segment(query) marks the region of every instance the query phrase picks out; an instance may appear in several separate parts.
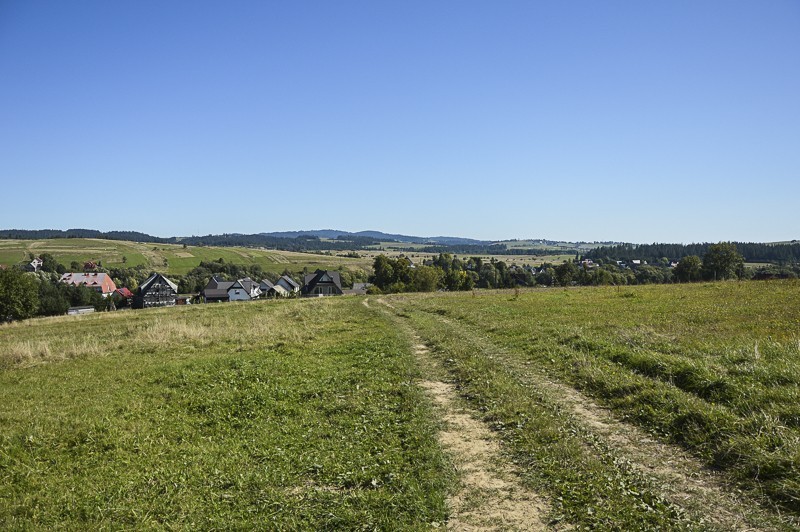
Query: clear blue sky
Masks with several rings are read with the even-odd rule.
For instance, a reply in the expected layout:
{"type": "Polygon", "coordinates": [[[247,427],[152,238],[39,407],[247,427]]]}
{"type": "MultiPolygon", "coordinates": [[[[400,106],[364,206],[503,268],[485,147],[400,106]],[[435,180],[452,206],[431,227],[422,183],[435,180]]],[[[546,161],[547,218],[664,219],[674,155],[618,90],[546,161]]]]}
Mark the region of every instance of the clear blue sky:
{"type": "Polygon", "coordinates": [[[161,236],[322,228],[383,231],[428,236],[443,234],[487,239],[528,238],[678,242],[731,240],[768,241],[800,238],[800,3],[795,0],[746,1],[400,2],[56,2],[0,0],[0,228],[82,228],[136,230],[161,236]]]}

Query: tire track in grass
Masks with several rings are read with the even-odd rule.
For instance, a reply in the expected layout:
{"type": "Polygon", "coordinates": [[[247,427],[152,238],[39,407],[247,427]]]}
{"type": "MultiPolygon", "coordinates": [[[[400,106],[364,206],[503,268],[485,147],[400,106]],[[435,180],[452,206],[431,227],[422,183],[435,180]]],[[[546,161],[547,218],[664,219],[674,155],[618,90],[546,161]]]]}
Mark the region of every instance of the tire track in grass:
{"type": "MultiPolygon", "coordinates": [[[[431,399],[442,423],[439,438],[440,443],[449,455],[459,475],[460,486],[448,499],[450,514],[446,529],[462,531],[502,530],[537,531],[554,529],[547,525],[550,508],[544,497],[523,486],[519,479],[520,472],[502,453],[499,440],[496,435],[480,418],[477,412],[467,407],[465,402],[460,398],[453,384],[444,381],[438,376],[447,373],[430,354],[429,349],[409,326],[397,322],[394,306],[383,298],[377,298],[380,310],[406,331],[412,339],[414,352],[423,377],[418,383],[426,392],[431,399]]],[[[362,304],[371,309],[370,299],[366,297],[362,304]]]]}
{"type": "MultiPolygon", "coordinates": [[[[449,530],[515,530],[526,531],[547,530],[546,519],[549,510],[543,498],[522,486],[517,479],[518,474],[513,466],[503,459],[497,439],[486,425],[477,419],[474,413],[462,406],[454,386],[440,380],[422,380],[419,384],[428,394],[436,406],[444,426],[439,434],[439,441],[449,454],[459,473],[461,484],[457,492],[449,498],[448,504],[452,513],[447,525],[449,530]]],[[[415,353],[423,368],[431,366],[428,348],[415,336],[415,353]]]]}
{"type": "MultiPolygon", "coordinates": [[[[535,370],[532,364],[485,339],[470,334],[476,348],[505,366],[523,386],[546,393],[554,403],[567,412],[595,438],[586,444],[597,452],[614,454],[627,467],[652,480],[654,485],[660,486],[665,498],[700,517],[700,521],[713,528],[744,531],[791,525],[778,522],[755,501],[738,489],[720,473],[710,470],[700,461],[678,446],[657,441],[641,428],[615,418],[609,409],[600,406],[570,386],[549,379],[535,370]]],[[[442,315],[434,315],[437,320],[449,327],[460,326],[442,315]]],[[[462,334],[467,332],[460,327],[462,334]]]]}

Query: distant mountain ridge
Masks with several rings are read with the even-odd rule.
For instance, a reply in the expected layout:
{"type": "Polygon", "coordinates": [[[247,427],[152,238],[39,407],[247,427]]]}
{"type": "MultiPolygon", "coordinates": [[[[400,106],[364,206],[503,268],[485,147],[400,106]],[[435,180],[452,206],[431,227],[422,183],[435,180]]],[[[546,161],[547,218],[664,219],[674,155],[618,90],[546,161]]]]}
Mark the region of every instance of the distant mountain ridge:
{"type": "Polygon", "coordinates": [[[487,245],[493,243],[490,241],[479,240],[468,238],[443,236],[423,237],[398,234],[391,234],[378,231],[365,231],[353,232],[329,229],[323,229],[321,230],[309,230],[259,233],[262,235],[277,238],[296,238],[300,236],[309,236],[321,238],[336,239],[343,236],[364,237],[385,241],[393,241],[418,244],[426,244],[428,243],[450,245],[487,245]]]}

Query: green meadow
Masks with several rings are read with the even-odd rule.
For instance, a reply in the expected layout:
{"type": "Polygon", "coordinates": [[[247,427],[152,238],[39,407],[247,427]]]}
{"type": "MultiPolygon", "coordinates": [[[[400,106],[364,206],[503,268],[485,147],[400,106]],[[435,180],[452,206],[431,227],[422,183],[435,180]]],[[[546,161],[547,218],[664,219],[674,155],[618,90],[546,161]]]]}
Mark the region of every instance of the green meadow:
{"type": "Polygon", "coordinates": [[[463,407],[490,429],[521,484],[547,501],[547,527],[615,530],[795,529],[800,517],[800,282],[781,281],[421,294],[219,304],[38,319],[0,326],[0,526],[4,529],[109,528],[434,529],[453,517],[449,501],[463,480],[457,461],[436,437],[446,421],[419,384],[421,380],[453,383],[463,407]],[[571,407],[577,400],[607,413],[623,431],[641,431],[652,444],[624,447],[571,407]],[[701,468],[687,480],[661,472],[661,455],[649,449],[655,444],[685,454],[701,468]],[[705,496],[687,497],[688,484],[704,483],[705,496]],[[430,350],[430,361],[421,361],[414,346],[421,342],[430,350]],[[735,501],[722,509],[720,497],[735,501]]]}
{"type": "Polygon", "coordinates": [[[183,275],[199,265],[201,261],[213,261],[221,259],[226,262],[249,266],[258,264],[266,271],[281,274],[284,270],[294,271],[324,269],[366,270],[372,265],[368,258],[359,259],[329,254],[306,253],[238,247],[221,247],[189,246],[94,239],[77,239],[24,240],[0,240],[0,264],[9,265],[25,262],[30,253],[36,255],[46,253],[52,254],[56,260],[68,268],[72,261],[83,263],[87,261],[101,262],[107,268],[144,265],[164,274],[183,275]]]}

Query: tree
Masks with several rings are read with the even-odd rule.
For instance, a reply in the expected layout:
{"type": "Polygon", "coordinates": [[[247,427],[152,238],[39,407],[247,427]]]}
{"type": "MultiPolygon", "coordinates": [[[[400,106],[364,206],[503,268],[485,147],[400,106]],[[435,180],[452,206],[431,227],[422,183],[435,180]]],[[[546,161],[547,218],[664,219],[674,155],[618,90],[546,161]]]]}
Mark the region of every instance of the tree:
{"type": "Polygon", "coordinates": [[[409,287],[411,291],[422,292],[430,292],[435,291],[438,287],[442,277],[442,270],[438,268],[430,266],[419,266],[413,270],[411,283],[409,287]]]}
{"type": "Polygon", "coordinates": [[[0,270],[0,322],[19,320],[29,318],[35,315],[38,309],[39,302],[38,291],[38,283],[35,277],[13,268],[0,270]]]}
{"type": "Polygon", "coordinates": [[[569,286],[573,280],[577,278],[579,272],[577,266],[572,262],[565,262],[560,265],[556,266],[554,270],[556,283],[562,286],[569,286]]]}
{"type": "Polygon", "coordinates": [[[697,255],[690,255],[680,260],[674,271],[675,278],[680,282],[695,282],[702,279],[702,260],[697,255]]]}
{"type": "Polygon", "coordinates": [[[702,271],[704,278],[708,280],[721,280],[733,278],[740,278],[744,272],[744,260],[742,256],[738,251],[735,245],[729,242],[722,242],[709,247],[708,251],[703,258],[702,271]]]}

